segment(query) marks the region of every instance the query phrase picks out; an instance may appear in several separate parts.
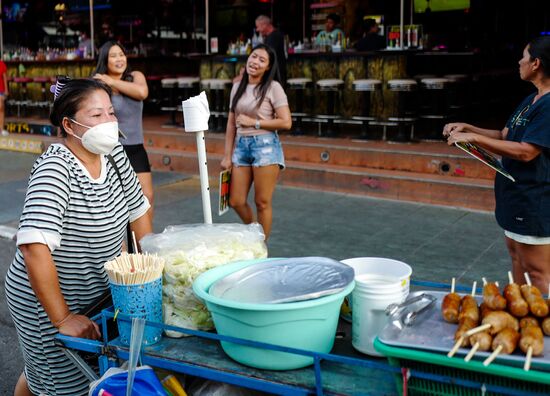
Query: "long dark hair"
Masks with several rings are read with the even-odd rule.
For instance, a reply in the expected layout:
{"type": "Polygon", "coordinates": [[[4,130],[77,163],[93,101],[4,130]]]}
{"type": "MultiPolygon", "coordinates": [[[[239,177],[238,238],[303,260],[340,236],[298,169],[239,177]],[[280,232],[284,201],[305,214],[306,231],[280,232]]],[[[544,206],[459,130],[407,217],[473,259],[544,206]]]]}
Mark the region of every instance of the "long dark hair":
{"type": "MultiPolygon", "coordinates": [[[[106,42],[100,47],[98,55],[98,59],[96,67],[92,74],[92,76],[97,73],[102,74],[108,74],[108,63],[109,53],[110,49],[114,46],[120,47],[123,53],[127,56],[127,52],[120,42],[112,40],[106,42]]],[[[124,71],[121,78],[123,80],[133,82],[133,77],[131,74],[131,69],[128,63],[124,71]]]]}
{"type": "MultiPolygon", "coordinates": [[[[254,47],[252,51],[259,49],[263,49],[267,52],[269,59],[269,64],[268,68],[262,77],[260,83],[255,88],[255,95],[258,99],[256,108],[260,107],[273,80],[280,81],[280,77],[279,72],[276,53],[270,46],[263,44],[259,44],[254,47]]],[[[245,70],[230,107],[231,111],[235,113],[236,105],[244,93],[249,82],[249,78],[245,65],[245,70]]]]}
{"type": "Polygon", "coordinates": [[[67,134],[63,127],[62,122],[65,117],[73,119],[76,113],[80,108],[83,101],[87,99],[92,92],[98,90],[104,90],[110,97],[112,93],[111,89],[101,81],[93,79],[75,79],[67,81],[54,101],[50,116],[50,121],[53,125],[61,128],[61,136],[66,138],[67,134]]]}
{"type": "Polygon", "coordinates": [[[546,36],[541,36],[532,40],[528,45],[528,52],[532,62],[536,59],[540,59],[541,68],[543,73],[546,77],[550,77],[550,37],[546,36]]]}

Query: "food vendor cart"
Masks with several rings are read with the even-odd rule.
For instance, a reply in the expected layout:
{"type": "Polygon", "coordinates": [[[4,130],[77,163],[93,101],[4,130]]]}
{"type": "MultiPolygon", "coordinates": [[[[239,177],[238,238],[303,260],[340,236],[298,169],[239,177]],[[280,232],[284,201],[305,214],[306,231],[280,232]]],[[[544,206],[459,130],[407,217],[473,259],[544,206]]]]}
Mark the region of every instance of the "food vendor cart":
{"type": "MultiPolygon", "coordinates": [[[[401,341],[383,342],[384,338],[375,340],[375,346],[387,359],[370,357],[356,352],[351,345],[351,325],[341,320],[331,354],[324,354],[260,343],[211,333],[152,323],[164,329],[185,333],[188,337],[177,339],[165,337],[157,344],[143,347],[141,359],[142,364],[275,394],[296,395],[314,394],[321,395],[392,394],[414,395],[439,394],[454,395],[541,395],[550,393],[550,365],[542,358],[529,372],[510,364],[505,357],[485,368],[479,360],[463,361],[463,353],[450,358],[443,352],[417,345],[392,345],[401,341]],[[229,358],[222,350],[219,341],[224,341],[314,357],[314,365],[302,369],[283,371],[261,370],[242,365],[229,358]]],[[[91,352],[99,355],[100,373],[104,373],[108,367],[118,365],[117,359],[128,360],[129,347],[122,344],[117,338],[95,341],[59,335],[57,340],[68,349],[91,352]]],[[[431,292],[438,297],[439,306],[441,302],[440,296],[449,291],[449,285],[429,282],[412,281],[412,289],[431,292]]],[[[431,321],[441,320],[439,308],[437,304],[422,320],[416,322],[409,330],[413,333],[416,326],[426,326],[431,321]]],[[[105,310],[94,318],[103,328],[102,334],[106,334],[107,321],[114,316],[112,310],[105,310]]],[[[441,341],[436,339],[437,335],[433,332],[431,338],[434,344],[441,341]]],[[[469,288],[458,286],[456,290],[466,292],[469,288]]],[[[124,315],[119,315],[118,320],[130,320],[124,315]]]]}

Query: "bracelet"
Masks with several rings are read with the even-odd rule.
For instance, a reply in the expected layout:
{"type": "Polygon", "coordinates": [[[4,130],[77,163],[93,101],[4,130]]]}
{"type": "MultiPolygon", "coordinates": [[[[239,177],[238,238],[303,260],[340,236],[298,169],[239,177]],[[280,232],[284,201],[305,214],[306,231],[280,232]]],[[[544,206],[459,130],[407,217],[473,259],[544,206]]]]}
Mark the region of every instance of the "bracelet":
{"type": "Polygon", "coordinates": [[[57,328],[61,327],[72,315],[73,317],[73,313],[69,312],[66,317],[65,317],[61,320],[56,322],[52,322],[53,326],[57,328]]]}

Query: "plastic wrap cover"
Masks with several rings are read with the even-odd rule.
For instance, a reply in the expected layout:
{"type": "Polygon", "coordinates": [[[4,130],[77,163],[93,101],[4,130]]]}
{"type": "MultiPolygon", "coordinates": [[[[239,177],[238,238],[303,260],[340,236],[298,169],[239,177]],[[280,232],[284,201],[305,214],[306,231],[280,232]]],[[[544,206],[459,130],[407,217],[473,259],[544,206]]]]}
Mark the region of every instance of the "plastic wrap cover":
{"type": "Polygon", "coordinates": [[[351,267],[333,259],[318,257],[301,257],[266,261],[257,263],[235,272],[214,282],[208,292],[215,297],[246,303],[284,303],[309,300],[336,293],[342,290],[354,280],[354,271],[351,267]]]}

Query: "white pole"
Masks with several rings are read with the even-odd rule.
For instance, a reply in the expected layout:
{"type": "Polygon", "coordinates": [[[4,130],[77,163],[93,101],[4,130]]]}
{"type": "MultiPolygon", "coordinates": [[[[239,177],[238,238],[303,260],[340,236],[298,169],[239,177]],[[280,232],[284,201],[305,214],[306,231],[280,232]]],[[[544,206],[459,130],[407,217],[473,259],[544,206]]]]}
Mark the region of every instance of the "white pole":
{"type": "Polygon", "coordinates": [[[404,0],[400,0],[400,49],[403,49],[404,47],[404,0]]]}
{"type": "Polygon", "coordinates": [[[206,45],[206,54],[210,54],[210,44],[209,39],[210,41],[209,32],[209,0],[205,0],[205,25],[206,45]]]}
{"type": "Polygon", "coordinates": [[[94,25],[94,19],[93,4],[93,0],[89,0],[90,16],[90,32],[91,48],[91,52],[90,56],[92,59],[95,58],[95,41],[94,34],[95,36],[94,25]]]}
{"type": "Polygon", "coordinates": [[[207,162],[204,131],[196,132],[196,140],[198,157],[201,191],[202,200],[203,206],[204,224],[212,224],[211,204],[210,199],[209,179],[208,177],[207,162]]]}

